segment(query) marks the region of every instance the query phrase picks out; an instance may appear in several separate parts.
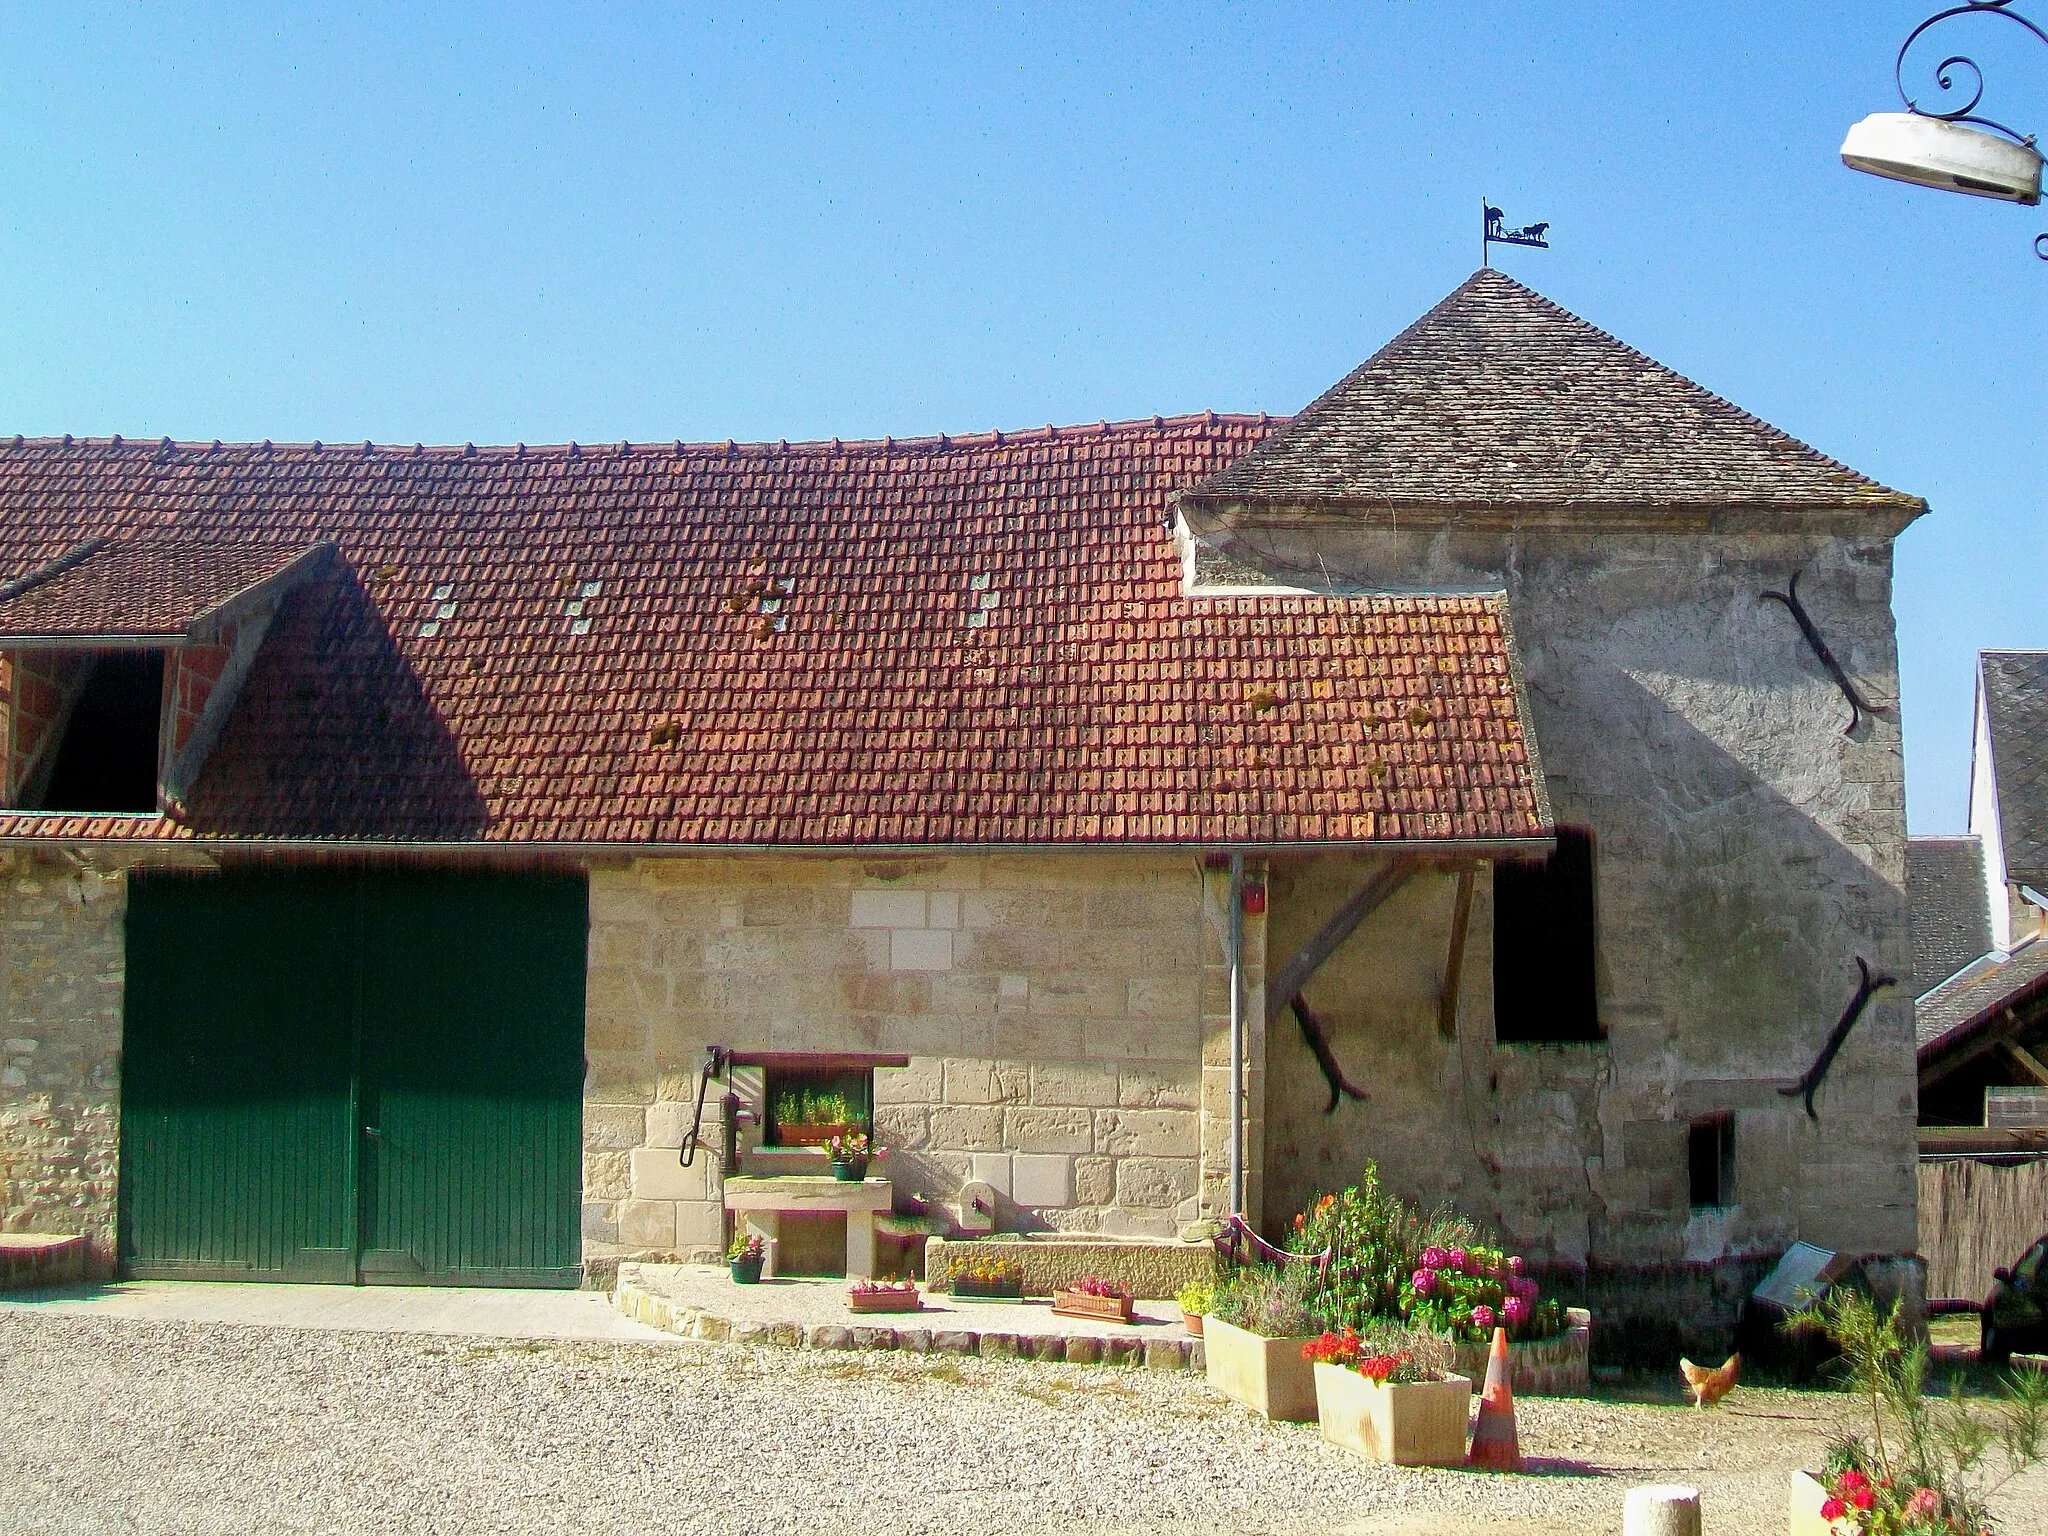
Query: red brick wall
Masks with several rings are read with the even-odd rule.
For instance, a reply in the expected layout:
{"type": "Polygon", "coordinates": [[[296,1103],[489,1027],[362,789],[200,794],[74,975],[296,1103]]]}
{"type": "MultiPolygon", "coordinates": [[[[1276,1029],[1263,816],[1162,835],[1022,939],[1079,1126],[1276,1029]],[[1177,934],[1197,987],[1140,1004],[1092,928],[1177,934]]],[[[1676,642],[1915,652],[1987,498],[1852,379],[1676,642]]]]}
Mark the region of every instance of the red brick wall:
{"type": "Polygon", "coordinates": [[[201,721],[208,698],[225,672],[236,637],[231,627],[223,631],[219,645],[189,646],[173,651],[166,671],[168,736],[166,761],[174,761],[186,746],[201,721]]]}
{"type": "Polygon", "coordinates": [[[90,657],[80,653],[48,652],[13,652],[4,657],[5,706],[9,723],[5,736],[5,772],[0,774],[0,786],[9,805],[16,800],[29,769],[54,730],[60,725],[69,696],[90,664],[90,657]]]}

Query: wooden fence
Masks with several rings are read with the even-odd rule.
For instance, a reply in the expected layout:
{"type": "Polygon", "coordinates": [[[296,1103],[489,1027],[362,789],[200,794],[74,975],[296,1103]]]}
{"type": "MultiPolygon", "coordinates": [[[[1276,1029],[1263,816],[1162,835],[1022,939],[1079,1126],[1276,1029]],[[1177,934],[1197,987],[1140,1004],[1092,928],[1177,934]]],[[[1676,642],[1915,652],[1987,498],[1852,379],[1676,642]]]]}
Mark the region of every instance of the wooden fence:
{"type": "Polygon", "coordinates": [[[1963,1158],[1920,1161],[1918,1169],[1919,1248],[1928,1265],[1927,1293],[1930,1298],[1982,1299],[1990,1292],[1993,1268],[2012,1265],[2036,1239],[2048,1233],[2048,1160],[2036,1160],[2004,1166],[1963,1158]]]}

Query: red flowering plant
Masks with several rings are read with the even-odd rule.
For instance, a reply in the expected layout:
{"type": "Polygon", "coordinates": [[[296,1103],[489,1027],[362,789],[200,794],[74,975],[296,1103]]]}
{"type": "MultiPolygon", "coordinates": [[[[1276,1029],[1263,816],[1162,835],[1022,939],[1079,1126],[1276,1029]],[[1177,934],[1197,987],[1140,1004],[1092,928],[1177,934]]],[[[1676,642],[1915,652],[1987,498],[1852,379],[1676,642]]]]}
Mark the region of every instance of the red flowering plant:
{"type": "Polygon", "coordinates": [[[1353,1370],[1375,1383],[1400,1385],[1444,1379],[1446,1359],[1442,1341],[1432,1335],[1417,1335],[1402,1329],[1363,1335],[1355,1328],[1326,1332],[1302,1346],[1304,1360],[1353,1370]]]}
{"type": "Polygon", "coordinates": [[[1400,1288],[1400,1313],[1414,1326],[1427,1327],[1457,1339],[1488,1340],[1497,1326],[1504,1326],[1512,1340],[1541,1339],[1561,1330],[1563,1309],[1555,1299],[1542,1299],[1537,1283],[1525,1273],[1524,1259],[1476,1244],[1447,1247],[1431,1244],[1418,1257],[1418,1264],[1400,1288]]]}
{"type": "Polygon", "coordinates": [[[2048,1430],[2048,1378],[2031,1371],[2007,1377],[2002,1400],[1990,1414],[1965,1401],[1961,1382],[1952,1379],[1947,1399],[1929,1397],[1925,1390],[1929,1357],[1927,1340],[1904,1323],[1897,1303],[1886,1309],[1852,1286],[1843,1285],[1787,1322],[1792,1331],[1822,1331],[1839,1353],[1838,1367],[1849,1389],[1869,1401],[1871,1436],[1850,1436],[1830,1448],[1821,1479],[1827,1491],[1821,1514],[1844,1536],[1985,1536],[1992,1530],[1987,1501],[2000,1486],[2041,1459],[2048,1430]]]}

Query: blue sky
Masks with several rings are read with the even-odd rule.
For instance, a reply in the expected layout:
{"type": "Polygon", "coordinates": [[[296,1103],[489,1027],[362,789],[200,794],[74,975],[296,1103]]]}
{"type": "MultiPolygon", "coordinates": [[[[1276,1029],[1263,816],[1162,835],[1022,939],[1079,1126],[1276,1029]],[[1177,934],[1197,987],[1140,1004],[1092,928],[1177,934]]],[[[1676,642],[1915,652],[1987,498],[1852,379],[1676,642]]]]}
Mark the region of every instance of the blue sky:
{"type": "MultiPolygon", "coordinates": [[[[1476,263],[1479,198],[1553,225],[1553,250],[1507,252],[1498,263],[1584,316],[1796,435],[1934,506],[1899,542],[1897,592],[1913,830],[1956,830],[1964,817],[1973,656],[1980,647],[2048,645],[2048,537],[2038,495],[2048,268],[2029,249],[2048,216],[1854,176],[1835,157],[1848,122],[1895,105],[1890,61],[1921,5],[1354,3],[1324,7],[1014,8],[371,7],[346,12],[14,5],[0,11],[10,88],[0,95],[0,428],[10,433],[448,442],[815,437],[956,432],[1200,410],[1295,410],[1462,279],[1476,263]]],[[[1984,111],[2048,131],[2048,51],[1993,18],[1959,20],[1990,81],[1984,111]]]]}

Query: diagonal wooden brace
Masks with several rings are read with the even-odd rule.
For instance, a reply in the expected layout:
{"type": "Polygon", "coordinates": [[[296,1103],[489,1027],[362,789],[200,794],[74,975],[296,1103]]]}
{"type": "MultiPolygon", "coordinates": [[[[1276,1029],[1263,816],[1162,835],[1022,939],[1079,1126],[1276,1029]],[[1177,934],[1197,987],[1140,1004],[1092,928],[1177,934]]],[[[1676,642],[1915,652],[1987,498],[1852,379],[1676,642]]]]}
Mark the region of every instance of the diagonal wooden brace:
{"type": "Polygon", "coordinates": [[[1413,858],[1396,857],[1378,871],[1266,982],[1266,1017],[1272,1020],[1372,912],[1396,892],[1422,865],[1413,858]]]}

